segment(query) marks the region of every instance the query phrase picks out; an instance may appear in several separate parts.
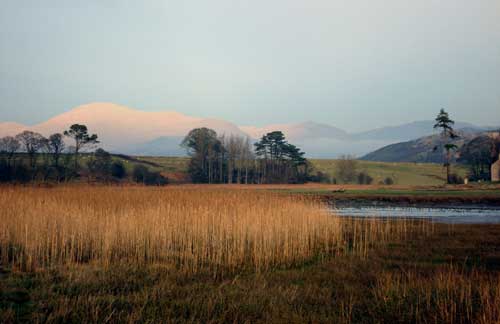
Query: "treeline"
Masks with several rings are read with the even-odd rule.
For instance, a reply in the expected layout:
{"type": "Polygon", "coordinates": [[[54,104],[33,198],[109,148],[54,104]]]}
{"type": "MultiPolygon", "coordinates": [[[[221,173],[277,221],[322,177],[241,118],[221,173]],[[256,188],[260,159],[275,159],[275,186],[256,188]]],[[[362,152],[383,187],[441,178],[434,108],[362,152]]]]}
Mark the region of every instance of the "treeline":
{"type": "Polygon", "coordinates": [[[459,163],[463,163],[467,165],[469,170],[468,175],[469,180],[474,181],[490,181],[491,177],[491,165],[497,161],[500,153],[500,130],[486,135],[478,136],[467,143],[460,149],[458,161],[459,163]]]}
{"type": "MultiPolygon", "coordinates": [[[[303,150],[288,142],[281,130],[267,133],[254,143],[247,137],[235,135],[219,135],[213,130],[206,128],[198,128],[192,130],[186,135],[181,144],[188,152],[190,159],[187,170],[193,183],[277,184],[282,183],[294,184],[307,182],[372,184],[374,179],[365,171],[358,172],[357,162],[353,157],[345,156],[335,162],[335,171],[332,175],[313,170],[311,163],[306,159],[303,150]]],[[[74,124],[68,130],[45,137],[38,133],[30,131],[24,131],[18,135],[0,138],[0,182],[56,182],[81,181],[113,183],[125,181],[131,181],[147,185],[165,185],[169,180],[159,172],[151,169],[140,163],[133,163],[133,167],[127,168],[122,159],[113,155],[101,148],[96,148],[100,144],[97,134],[90,134],[85,125],[74,124]]],[[[395,179],[387,178],[380,182],[386,184],[393,184],[395,179]]]]}
{"type": "MultiPolygon", "coordinates": [[[[65,182],[82,178],[88,181],[107,182],[118,182],[128,177],[127,169],[121,160],[114,159],[110,153],[101,148],[95,148],[99,143],[97,134],[89,134],[86,125],[75,124],[62,133],[55,133],[46,138],[41,134],[30,131],[25,131],[15,136],[7,136],[0,139],[0,182],[15,182],[19,183],[36,182],[65,182]],[[82,155],[86,156],[84,166],[81,166],[82,155]],[[71,145],[67,146],[68,141],[71,145]]],[[[167,183],[167,179],[158,172],[154,172],[141,165],[135,165],[131,177],[134,181],[149,185],[162,185],[167,183]]]]}
{"type": "Polygon", "coordinates": [[[444,148],[443,165],[446,169],[446,178],[448,184],[460,184],[464,182],[462,178],[456,174],[451,172],[451,164],[454,156],[457,157],[457,162],[467,165],[469,170],[467,176],[470,181],[491,181],[491,165],[498,160],[500,149],[500,131],[489,132],[475,138],[468,142],[461,148],[452,142],[460,137],[453,127],[455,123],[444,109],[441,109],[435,120],[434,129],[441,129],[441,138],[445,141],[443,148],[435,147],[433,151],[444,148]]]}
{"type": "MultiPolygon", "coordinates": [[[[370,176],[366,170],[360,170],[359,164],[355,157],[350,155],[343,155],[334,162],[334,170],[331,175],[323,172],[319,171],[313,176],[312,176],[310,181],[333,184],[355,184],[366,185],[375,184],[375,179],[371,176],[370,176]]],[[[392,185],[396,182],[395,175],[391,177],[386,177],[378,181],[378,185],[392,185]]]]}
{"type": "Polygon", "coordinates": [[[304,156],[304,152],[294,145],[287,142],[285,137],[281,131],[276,131],[266,134],[256,143],[252,144],[249,138],[235,135],[225,136],[218,136],[214,130],[206,128],[198,128],[190,131],[183,141],[181,145],[186,148],[191,158],[188,169],[192,181],[196,183],[233,183],[256,184],[283,183],[304,183],[310,179],[310,164],[304,156]]]}

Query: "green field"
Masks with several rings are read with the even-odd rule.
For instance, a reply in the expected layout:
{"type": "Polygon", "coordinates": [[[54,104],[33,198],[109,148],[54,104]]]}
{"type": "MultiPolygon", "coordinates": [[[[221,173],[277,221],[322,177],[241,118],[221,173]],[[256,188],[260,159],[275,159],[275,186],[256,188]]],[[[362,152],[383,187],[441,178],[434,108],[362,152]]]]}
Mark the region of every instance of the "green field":
{"type": "MultiPolygon", "coordinates": [[[[374,184],[377,184],[388,177],[392,178],[397,185],[410,185],[427,186],[442,185],[445,180],[445,171],[441,164],[423,163],[392,163],[364,161],[358,161],[357,171],[366,173],[374,179],[374,184]]],[[[137,157],[137,160],[144,161],[155,165],[154,168],[167,173],[185,173],[189,159],[181,157],[137,157]]],[[[320,171],[326,173],[331,177],[335,177],[336,168],[334,159],[312,159],[311,162],[315,171],[320,171]]],[[[462,177],[465,177],[467,171],[464,166],[457,165],[453,165],[452,172],[456,173],[462,177]]]]}
{"type": "MultiPolygon", "coordinates": [[[[445,184],[445,171],[441,164],[425,163],[416,163],[357,161],[357,166],[356,173],[365,172],[374,179],[372,184],[378,184],[388,177],[394,180],[394,184],[398,185],[419,186],[433,186],[445,184]]],[[[124,164],[129,175],[136,164],[141,164],[154,171],[160,171],[171,177],[182,175],[187,173],[187,168],[189,161],[189,157],[163,157],[139,156],[113,155],[114,160],[121,160],[124,164]]],[[[331,178],[335,178],[336,170],[336,160],[332,159],[311,159],[310,161],[313,167],[313,173],[320,171],[326,174],[331,178]]],[[[462,165],[452,165],[452,172],[457,174],[462,177],[465,177],[467,173],[466,167],[462,165]]],[[[83,167],[85,167],[90,157],[88,154],[82,154],[79,164],[83,167]]],[[[17,154],[17,160],[27,159],[26,155],[22,154],[17,154]]],[[[43,160],[41,156],[38,160],[41,164],[43,160]]]]}
{"type": "Polygon", "coordinates": [[[155,164],[161,171],[169,173],[173,172],[178,173],[186,173],[189,161],[189,158],[185,157],[149,157],[139,156],[141,157],[136,157],[138,160],[145,161],[155,164]]]}
{"type": "MultiPolygon", "coordinates": [[[[358,172],[364,171],[374,179],[374,185],[389,177],[393,179],[395,184],[402,185],[440,185],[444,183],[446,177],[444,168],[440,164],[426,163],[403,163],[358,161],[358,172]]],[[[335,160],[327,159],[310,160],[315,168],[332,176],[335,176],[335,160]]],[[[452,172],[456,173],[462,177],[465,177],[467,171],[464,166],[452,165],[452,172]]]]}

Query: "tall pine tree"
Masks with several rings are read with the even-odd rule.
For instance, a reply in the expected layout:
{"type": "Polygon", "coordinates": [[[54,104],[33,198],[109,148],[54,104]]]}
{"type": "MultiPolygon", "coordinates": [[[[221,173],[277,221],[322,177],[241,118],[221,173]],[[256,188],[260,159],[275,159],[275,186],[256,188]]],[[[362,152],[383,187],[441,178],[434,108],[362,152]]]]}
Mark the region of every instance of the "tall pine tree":
{"type": "Polygon", "coordinates": [[[450,184],[450,178],[451,156],[451,152],[457,149],[456,145],[451,142],[458,137],[453,128],[455,122],[450,118],[448,113],[442,108],[435,120],[436,124],[434,125],[434,129],[441,129],[441,136],[445,142],[444,147],[446,153],[444,157],[444,165],[446,169],[446,175],[447,183],[450,184]]]}

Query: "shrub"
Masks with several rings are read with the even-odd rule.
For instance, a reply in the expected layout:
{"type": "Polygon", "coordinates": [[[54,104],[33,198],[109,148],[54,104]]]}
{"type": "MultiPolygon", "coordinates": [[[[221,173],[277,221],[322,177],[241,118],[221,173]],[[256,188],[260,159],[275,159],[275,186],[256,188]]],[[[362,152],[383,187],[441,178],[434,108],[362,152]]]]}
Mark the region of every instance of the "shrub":
{"type": "Polygon", "coordinates": [[[343,156],[335,162],[336,170],[336,178],[343,183],[352,183],[356,181],[356,171],[358,163],[353,156],[343,156]]]}
{"type": "Polygon", "coordinates": [[[112,159],[110,153],[100,148],[99,147],[94,154],[93,158],[88,161],[87,164],[89,172],[99,179],[108,179],[111,174],[111,167],[112,159]]]}
{"type": "Polygon", "coordinates": [[[117,179],[122,179],[126,177],[127,173],[124,165],[123,162],[119,161],[114,161],[111,165],[111,176],[117,179]]]}
{"type": "Polygon", "coordinates": [[[148,172],[146,176],[145,181],[144,183],[147,185],[153,185],[162,186],[168,184],[168,179],[160,174],[160,172],[148,172]]]}
{"type": "Polygon", "coordinates": [[[6,182],[11,180],[12,172],[11,167],[8,165],[6,160],[4,159],[0,159],[0,182],[6,182]]]}
{"type": "Polygon", "coordinates": [[[142,183],[146,185],[159,185],[159,186],[168,184],[168,179],[159,173],[161,172],[151,171],[146,167],[142,165],[136,165],[133,170],[133,180],[138,183],[142,183]]]}
{"type": "Polygon", "coordinates": [[[33,172],[29,168],[22,164],[9,165],[4,159],[0,159],[0,182],[11,182],[26,183],[32,180],[33,172]]]}
{"type": "Polygon", "coordinates": [[[462,184],[464,183],[464,179],[460,176],[454,173],[451,173],[449,177],[449,183],[452,184],[462,184]]]}
{"type": "Polygon", "coordinates": [[[313,182],[324,183],[331,183],[331,180],[329,175],[328,174],[321,171],[317,171],[316,175],[311,175],[309,180],[313,182]]]}
{"type": "Polygon", "coordinates": [[[148,171],[148,170],[145,166],[141,165],[135,165],[133,171],[132,176],[134,181],[139,183],[143,183],[145,179],[145,176],[148,171]]]}
{"type": "Polygon", "coordinates": [[[366,173],[364,172],[360,172],[358,175],[358,184],[366,184],[368,185],[372,183],[373,182],[373,178],[366,173]]]}
{"type": "Polygon", "coordinates": [[[383,183],[386,185],[392,185],[394,184],[394,180],[390,177],[388,177],[384,179],[383,183]]]}

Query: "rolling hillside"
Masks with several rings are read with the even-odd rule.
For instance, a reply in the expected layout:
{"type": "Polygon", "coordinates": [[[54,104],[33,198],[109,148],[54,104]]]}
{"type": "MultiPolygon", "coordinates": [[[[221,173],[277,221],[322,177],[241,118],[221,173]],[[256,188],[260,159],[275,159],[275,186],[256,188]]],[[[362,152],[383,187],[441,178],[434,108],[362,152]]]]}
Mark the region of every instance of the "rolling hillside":
{"type": "MultiPolygon", "coordinates": [[[[431,163],[412,163],[390,162],[379,162],[358,160],[356,172],[363,172],[368,174],[374,179],[372,184],[378,184],[388,177],[394,180],[394,185],[419,186],[429,186],[442,185],[445,180],[445,171],[441,164],[431,163]]],[[[189,157],[167,157],[145,156],[132,156],[120,154],[113,154],[113,159],[123,162],[128,175],[130,177],[135,166],[142,165],[153,171],[161,172],[164,176],[168,177],[171,183],[187,183],[191,181],[187,172],[189,161],[189,157]]],[[[336,159],[310,159],[313,169],[313,173],[320,171],[326,174],[331,178],[336,178],[336,159]]],[[[453,164],[451,171],[465,178],[468,169],[461,165],[453,164]]],[[[85,170],[90,154],[83,154],[80,158],[80,166],[85,170]]],[[[26,164],[28,158],[26,154],[18,154],[16,158],[19,161],[23,159],[26,164]]],[[[40,158],[40,162],[44,159],[40,158]]]]}
{"type": "MultiPolygon", "coordinates": [[[[364,161],[358,160],[357,172],[364,172],[371,176],[374,180],[374,184],[379,183],[388,177],[392,178],[397,185],[416,185],[420,186],[433,185],[442,185],[445,181],[445,171],[441,164],[431,163],[405,163],[364,161]]],[[[315,169],[326,173],[334,177],[336,171],[335,160],[329,159],[316,159],[311,161],[315,169]]],[[[463,177],[467,174],[466,168],[460,165],[453,165],[452,172],[456,173],[463,177]]]]}
{"type": "MultiPolygon", "coordinates": [[[[362,157],[360,160],[386,162],[403,162],[426,163],[442,163],[443,159],[443,150],[444,140],[438,135],[432,135],[410,141],[393,144],[383,147],[362,157]]],[[[471,140],[482,134],[481,132],[459,131],[459,138],[452,142],[458,147],[455,158],[457,157],[462,146],[471,140]]]]}
{"type": "MultiPolygon", "coordinates": [[[[390,177],[399,185],[440,185],[444,183],[445,175],[444,170],[441,164],[425,163],[392,163],[365,161],[358,161],[358,172],[365,172],[374,178],[374,183],[378,183],[388,177],[390,177]]],[[[128,163],[147,162],[148,166],[163,172],[168,176],[173,176],[177,179],[182,179],[181,175],[186,173],[189,158],[183,157],[151,157],[142,156],[136,157],[137,161],[128,163]]],[[[312,159],[311,162],[315,171],[321,171],[335,178],[336,167],[334,159],[312,159]]],[[[463,166],[455,165],[451,169],[462,177],[466,175],[466,170],[463,166]]]]}

